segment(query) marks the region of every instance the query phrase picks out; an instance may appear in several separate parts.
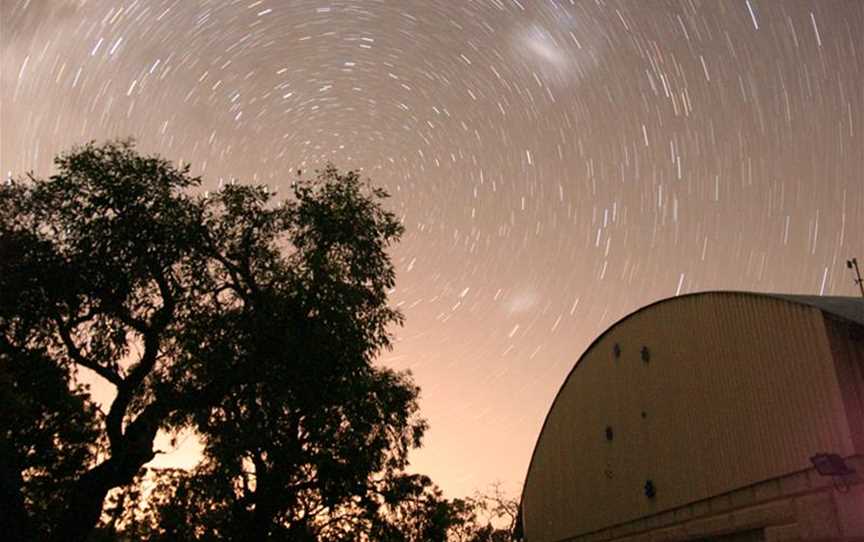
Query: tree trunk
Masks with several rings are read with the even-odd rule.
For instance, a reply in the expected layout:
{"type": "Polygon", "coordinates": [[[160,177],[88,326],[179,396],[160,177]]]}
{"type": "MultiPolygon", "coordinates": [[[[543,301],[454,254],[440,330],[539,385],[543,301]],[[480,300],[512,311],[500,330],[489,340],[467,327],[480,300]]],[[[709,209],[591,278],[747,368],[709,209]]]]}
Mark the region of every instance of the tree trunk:
{"type": "Polygon", "coordinates": [[[120,485],[114,481],[115,477],[111,471],[115,470],[113,457],[95,467],[83,475],[75,485],[59,519],[52,529],[51,534],[51,542],[67,541],[72,542],[84,542],[99,521],[105,498],[109,490],[120,485]]]}
{"type": "Polygon", "coordinates": [[[242,542],[256,542],[269,540],[274,519],[279,507],[274,503],[271,489],[272,477],[266,465],[259,455],[254,455],[253,460],[255,467],[256,484],[253,495],[254,509],[246,515],[246,528],[242,534],[242,542]]]}
{"type": "Polygon", "coordinates": [[[112,489],[130,484],[143,466],[154,458],[153,443],[158,427],[158,421],[163,411],[159,405],[151,404],[127,428],[120,441],[113,447],[111,457],[88,471],[74,484],[69,498],[60,514],[60,518],[52,528],[50,542],[85,542],[99,521],[107,494],[112,489]]]}

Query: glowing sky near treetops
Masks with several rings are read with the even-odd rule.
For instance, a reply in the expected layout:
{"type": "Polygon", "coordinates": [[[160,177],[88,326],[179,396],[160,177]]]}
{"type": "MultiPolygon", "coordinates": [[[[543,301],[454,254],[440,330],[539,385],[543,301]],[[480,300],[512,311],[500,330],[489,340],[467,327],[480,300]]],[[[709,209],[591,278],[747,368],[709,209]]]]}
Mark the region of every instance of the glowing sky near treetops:
{"type": "MultiPolygon", "coordinates": [[[[520,487],[541,422],[567,372],[592,339],[626,313],[659,298],[706,289],[735,289],[833,295],[856,294],[844,259],[864,253],[864,3],[859,0],[365,0],[328,2],[307,0],[0,0],[2,55],[0,166],[3,172],[49,174],[51,157],[77,143],[134,135],[141,149],[190,163],[210,190],[229,177],[287,188],[295,168],[310,169],[332,160],[340,168],[359,168],[394,195],[389,204],[404,220],[408,232],[393,253],[399,278],[391,299],[408,317],[394,350],[382,362],[413,371],[423,390],[422,408],[432,427],[413,464],[457,497],[500,478],[514,495],[520,487]]],[[[161,462],[180,462],[191,453],[181,450],[160,457],[161,462]]]]}

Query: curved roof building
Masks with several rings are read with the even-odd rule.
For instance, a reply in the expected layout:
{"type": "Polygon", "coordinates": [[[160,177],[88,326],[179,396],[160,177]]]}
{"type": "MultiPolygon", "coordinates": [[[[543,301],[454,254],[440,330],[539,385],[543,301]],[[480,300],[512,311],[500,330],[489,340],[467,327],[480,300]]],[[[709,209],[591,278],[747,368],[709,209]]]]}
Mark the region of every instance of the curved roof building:
{"type": "Polygon", "coordinates": [[[671,541],[696,540],[864,540],[864,322],[864,299],[761,294],[742,292],[707,292],[671,298],[647,306],[618,321],[591,344],[564,382],[548,414],[533,453],[522,495],[522,534],[527,542],[671,541]]]}

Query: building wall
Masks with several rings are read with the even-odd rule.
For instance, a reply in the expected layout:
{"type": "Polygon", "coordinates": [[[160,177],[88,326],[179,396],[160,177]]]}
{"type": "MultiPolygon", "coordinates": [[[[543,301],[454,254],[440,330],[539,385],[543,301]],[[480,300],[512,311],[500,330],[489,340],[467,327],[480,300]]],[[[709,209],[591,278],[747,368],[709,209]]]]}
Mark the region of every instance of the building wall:
{"type": "Polygon", "coordinates": [[[864,326],[836,318],[827,317],[825,321],[830,345],[835,362],[838,378],[841,383],[841,394],[849,423],[851,436],[854,446],[860,453],[864,453],[864,326]]]}
{"type": "MultiPolygon", "coordinates": [[[[567,542],[698,542],[706,541],[734,542],[837,541],[861,542],[864,538],[864,484],[860,483],[847,487],[838,484],[838,480],[818,475],[813,468],[749,486],[721,495],[588,534],[568,539],[567,542]]],[[[864,467],[864,456],[857,456],[848,462],[860,472],[864,467]]]]}
{"type": "Polygon", "coordinates": [[[848,456],[856,453],[847,417],[850,401],[842,396],[832,357],[832,342],[821,310],[765,296],[729,293],[711,293],[680,297],[648,307],[617,323],[590,347],[566,381],[547,418],[531,462],[522,501],[526,540],[533,542],[564,540],[701,501],[767,480],[810,469],[809,456],[825,450],[848,456]],[[646,498],[643,487],[649,478],[657,489],[655,498],[646,498]],[[651,359],[643,361],[639,350],[646,346],[651,359]],[[611,426],[614,438],[608,442],[604,431],[611,426]],[[620,357],[615,357],[614,344],[620,346],[620,357]]]}

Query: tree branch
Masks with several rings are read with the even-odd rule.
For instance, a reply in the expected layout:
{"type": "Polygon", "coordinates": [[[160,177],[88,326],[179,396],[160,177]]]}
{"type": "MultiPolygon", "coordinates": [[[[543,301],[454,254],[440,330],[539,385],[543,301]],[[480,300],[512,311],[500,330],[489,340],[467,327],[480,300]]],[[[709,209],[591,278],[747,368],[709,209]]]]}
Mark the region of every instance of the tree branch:
{"type": "Polygon", "coordinates": [[[147,332],[148,328],[147,323],[140,319],[134,318],[124,306],[120,302],[109,295],[99,295],[98,299],[101,303],[101,307],[106,308],[108,313],[120,320],[124,324],[143,335],[147,332]]]}
{"type": "Polygon", "coordinates": [[[54,318],[60,337],[66,348],[69,355],[76,364],[89,369],[93,371],[106,380],[118,387],[122,384],[123,380],[117,372],[109,368],[99,364],[86,358],[74,342],[69,331],[64,324],[61,317],[58,313],[54,318]]]}
{"type": "Polygon", "coordinates": [[[106,420],[106,427],[113,454],[116,446],[120,444],[123,433],[123,422],[126,412],[136,390],[155,366],[161,341],[161,334],[167,326],[174,312],[175,302],[173,295],[162,270],[151,267],[153,271],[153,277],[159,288],[163,304],[153,317],[150,326],[144,334],[144,352],[139,361],[132,366],[128,374],[118,386],[118,393],[111,405],[106,420]]]}
{"type": "Polygon", "coordinates": [[[148,405],[130,425],[126,434],[119,437],[123,440],[112,446],[111,456],[84,473],[71,487],[71,496],[65,499],[65,505],[52,532],[51,542],[84,542],[101,515],[105,497],[112,488],[130,484],[141,468],[154,457],[153,442],[161,420],[166,412],[166,405],[155,402],[148,405]]]}

